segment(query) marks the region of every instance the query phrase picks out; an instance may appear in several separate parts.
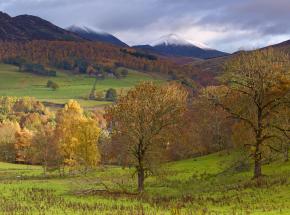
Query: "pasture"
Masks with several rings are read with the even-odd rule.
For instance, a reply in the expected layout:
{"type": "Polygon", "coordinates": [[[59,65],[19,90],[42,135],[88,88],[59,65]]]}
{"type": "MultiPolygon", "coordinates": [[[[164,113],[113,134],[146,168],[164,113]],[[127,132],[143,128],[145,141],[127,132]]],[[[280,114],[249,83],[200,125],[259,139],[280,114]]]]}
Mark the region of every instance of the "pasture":
{"type": "Polygon", "coordinates": [[[290,183],[289,179],[290,173],[290,163],[277,162],[264,166],[266,176],[258,181],[251,180],[252,171],[232,172],[226,171],[222,164],[233,156],[223,152],[211,155],[182,161],[168,163],[155,175],[148,178],[145,183],[145,192],[141,195],[135,193],[136,179],[133,175],[133,169],[125,169],[115,166],[103,166],[85,175],[79,173],[60,177],[57,172],[53,172],[43,177],[41,167],[34,166],[0,163],[0,214],[129,214],[213,214],[290,214],[290,183]]]}
{"type": "MultiPolygon", "coordinates": [[[[31,74],[29,73],[19,72],[17,67],[0,63],[0,96],[10,96],[23,97],[25,96],[34,97],[43,102],[50,102],[56,104],[65,104],[70,99],[75,99],[84,107],[89,107],[102,106],[110,103],[109,102],[103,101],[95,101],[87,100],[95,82],[95,78],[87,75],[73,74],[70,72],[57,70],[57,77],[50,77],[31,74]],[[61,87],[55,91],[46,87],[47,81],[51,80],[57,83],[61,87]]],[[[104,80],[98,80],[96,87],[96,91],[99,92],[105,91],[110,88],[114,88],[119,91],[128,89],[143,81],[159,81],[161,80],[148,74],[142,73],[136,71],[130,70],[127,77],[119,80],[114,78],[108,78],[104,80]]]]}

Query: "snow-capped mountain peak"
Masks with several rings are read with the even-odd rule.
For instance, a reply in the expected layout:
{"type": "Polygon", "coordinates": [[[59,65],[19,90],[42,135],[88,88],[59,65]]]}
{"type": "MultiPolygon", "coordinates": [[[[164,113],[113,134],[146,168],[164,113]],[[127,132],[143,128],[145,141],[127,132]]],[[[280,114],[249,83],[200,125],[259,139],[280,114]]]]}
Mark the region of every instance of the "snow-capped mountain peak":
{"type": "Polygon", "coordinates": [[[193,41],[184,39],[178,35],[174,34],[170,34],[161,37],[156,41],[153,44],[152,42],[152,46],[158,46],[162,45],[169,46],[184,46],[195,47],[206,50],[212,50],[209,46],[203,43],[197,41],[193,41]]]}
{"type": "Polygon", "coordinates": [[[129,46],[114,36],[102,30],[100,30],[94,27],[89,27],[86,25],[73,25],[68,28],[67,29],[67,30],[72,32],[85,39],[90,41],[103,42],[107,43],[124,47],[125,47],[129,46]]]}
{"type": "Polygon", "coordinates": [[[80,32],[93,33],[107,35],[108,33],[100,29],[97,29],[97,28],[84,25],[75,25],[77,24],[73,25],[67,28],[69,30],[73,32],[78,32],[82,31],[80,32]]]}
{"type": "Polygon", "coordinates": [[[164,45],[168,46],[169,45],[181,46],[179,45],[186,46],[191,46],[192,44],[188,41],[175,34],[168,34],[170,35],[166,35],[161,37],[156,41],[153,44],[152,42],[152,46],[164,45]]]}

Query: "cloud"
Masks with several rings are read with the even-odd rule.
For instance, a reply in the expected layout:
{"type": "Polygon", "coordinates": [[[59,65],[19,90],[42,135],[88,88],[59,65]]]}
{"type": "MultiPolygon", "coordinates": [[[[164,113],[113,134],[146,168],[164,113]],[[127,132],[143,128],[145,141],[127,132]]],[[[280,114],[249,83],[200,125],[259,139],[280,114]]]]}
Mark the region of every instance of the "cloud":
{"type": "Polygon", "coordinates": [[[0,0],[0,9],[5,11],[13,15],[24,14],[30,14],[39,16],[63,27],[69,26],[73,24],[86,24],[106,31],[116,35],[129,44],[141,44],[149,43],[157,39],[164,34],[175,33],[179,34],[187,39],[194,40],[206,43],[215,48],[227,51],[235,51],[242,47],[250,48],[254,46],[259,46],[267,45],[272,42],[279,42],[283,39],[290,38],[290,15],[289,11],[290,5],[290,0],[245,0],[241,1],[225,0],[211,0],[209,1],[201,0],[122,0],[14,0],[0,0]]]}

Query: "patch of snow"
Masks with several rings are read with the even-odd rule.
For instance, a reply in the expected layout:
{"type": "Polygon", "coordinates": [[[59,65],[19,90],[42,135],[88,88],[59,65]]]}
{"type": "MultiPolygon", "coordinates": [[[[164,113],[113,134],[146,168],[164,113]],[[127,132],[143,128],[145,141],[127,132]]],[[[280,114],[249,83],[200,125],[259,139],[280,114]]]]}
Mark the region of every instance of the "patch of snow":
{"type": "Polygon", "coordinates": [[[193,46],[206,50],[214,50],[207,45],[203,43],[196,41],[186,40],[179,36],[175,34],[168,34],[170,35],[166,35],[160,38],[156,41],[151,44],[153,46],[163,45],[168,46],[172,45],[175,46],[193,46]]]}
{"type": "Polygon", "coordinates": [[[74,32],[83,31],[87,33],[93,33],[107,35],[108,33],[100,29],[97,29],[97,28],[85,25],[73,25],[67,28],[67,30],[74,32]]]}
{"type": "Polygon", "coordinates": [[[184,46],[192,46],[192,44],[179,36],[175,34],[170,34],[162,37],[158,40],[153,43],[152,42],[152,46],[165,45],[167,46],[172,45],[181,46],[179,45],[184,46]]]}
{"type": "Polygon", "coordinates": [[[190,41],[192,40],[188,41],[192,43],[190,44],[193,44],[195,46],[205,50],[214,50],[206,44],[205,44],[201,42],[195,41],[190,41]]]}

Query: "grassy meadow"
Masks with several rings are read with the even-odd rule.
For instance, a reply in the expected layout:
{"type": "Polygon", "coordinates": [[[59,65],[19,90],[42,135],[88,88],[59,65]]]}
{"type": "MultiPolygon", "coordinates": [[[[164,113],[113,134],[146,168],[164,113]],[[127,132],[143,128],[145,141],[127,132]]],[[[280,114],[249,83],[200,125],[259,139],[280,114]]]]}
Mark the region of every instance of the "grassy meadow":
{"type": "MultiPolygon", "coordinates": [[[[19,72],[17,67],[0,63],[0,96],[13,96],[20,97],[27,96],[34,97],[41,101],[50,102],[56,104],[65,104],[70,99],[75,99],[84,107],[91,107],[109,104],[109,102],[103,101],[95,101],[85,100],[88,98],[96,78],[85,75],[78,75],[63,71],[57,71],[57,77],[49,77],[36,75],[27,73],[19,72]],[[61,87],[55,91],[46,87],[47,80],[52,80],[58,84],[61,87]]],[[[107,90],[110,88],[114,88],[119,91],[128,89],[142,81],[157,81],[159,80],[149,74],[141,73],[130,69],[128,77],[118,80],[114,78],[108,78],[104,80],[99,80],[96,87],[96,91],[99,92],[107,90]]]]}
{"type": "MultiPolygon", "coordinates": [[[[279,160],[263,165],[263,172],[265,176],[252,181],[253,168],[236,170],[229,168],[229,163],[235,159],[235,153],[230,151],[222,151],[217,153],[200,157],[164,164],[145,180],[145,191],[139,194],[136,189],[137,183],[135,168],[125,168],[110,165],[100,166],[86,173],[82,173],[79,169],[68,171],[62,177],[57,170],[44,175],[42,167],[29,165],[0,163],[0,215],[66,215],[70,214],[85,215],[168,215],[224,215],[231,214],[235,215],[252,214],[256,215],[263,214],[290,214],[290,163],[279,160]]],[[[86,75],[73,75],[63,71],[57,71],[57,77],[47,77],[19,72],[17,67],[0,64],[0,96],[13,96],[20,97],[27,96],[34,97],[41,101],[56,104],[63,104],[72,99],[76,99],[84,108],[91,108],[100,107],[110,103],[87,100],[95,79],[86,75]],[[51,80],[60,85],[59,89],[54,91],[46,87],[47,80],[51,80]]],[[[131,70],[127,78],[119,80],[112,78],[98,81],[96,90],[100,92],[110,88],[114,88],[120,91],[129,89],[141,81],[148,81],[163,82],[157,77],[131,70]]],[[[43,142],[43,135],[38,138],[43,142]]]]}
{"type": "Polygon", "coordinates": [[[289,179],[290,173],[290,167],[289,163],[278,162],[264,166],[266,177],[258,181],[251,181],[252,172],[248,171],[242,172],[227,172],[221,163],[232,158],[225,151],[215,154],[194,159],[169,163],[163,166],[158,175],[149,177],[145,183],[146,191],[141,195],[135,194],[136,182],[132,169],[110,166],[102,166],[85,176],[80,174],[72,176],[60,177],[55,171],[44,178],[41,167],[33,166],[0,163],[0,214],[109,214],[172,214],[176,215],[189,214],[290,214],[290,183],[289,179]]]}

